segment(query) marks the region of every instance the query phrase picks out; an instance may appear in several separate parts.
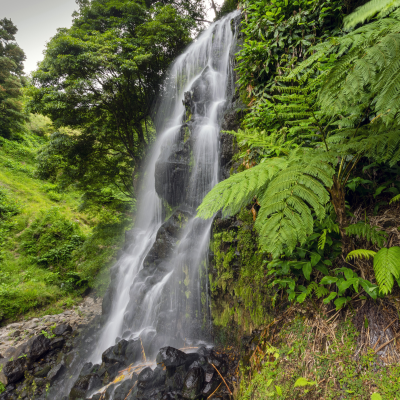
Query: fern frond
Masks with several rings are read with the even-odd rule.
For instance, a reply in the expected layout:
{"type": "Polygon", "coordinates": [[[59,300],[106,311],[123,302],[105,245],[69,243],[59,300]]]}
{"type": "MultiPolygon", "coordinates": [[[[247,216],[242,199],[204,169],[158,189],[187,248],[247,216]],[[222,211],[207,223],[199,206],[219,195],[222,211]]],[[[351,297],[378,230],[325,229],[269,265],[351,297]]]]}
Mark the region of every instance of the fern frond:
{"type": "Polygon", "coordinates": [[[400,201],[400,194],[398,195],[397,195],[390,200],[389,204],[392,204],[394,202],[400,201]]]}
{"type": "Polygon", "coordinates": [[[362,249],[358,249],[352,251],[347,255],[346,260],[348,260],[365,257],[367,259],[376,255],[376,252],[375,252],[371,250],[362,249]]]}
{"type": "Polygon", "coordinates": [[[197,210],[197,216],[201,218],[207,219],[211,217],[217,212],[222,209],[224,217],[237,213],[242,207],[246,205],[258,194],[263,191],[264,187],[268,184],[274,175],[287,165],[287,161],[283,158],[273,158],[252,168],[232,176],[216,185],[205,197],[197,210]]]}
{"type": "Polygon", "coordinates": [[[378,14],[380,18],[385,16],[396,8],[400,6],[400,0],[372,0],[367,3],[359,7],[352,13],[344,18],[344,29],[348,30],[355,27],[355,26],[368,20],[378,14]]]}
{"type": "Polygon", "coordinates": [[[400,278],[400,247],[395,246],[390,248],[383,248],[375,255],[374,260],[374,270],[375,274],[381,293],[386,294],[390,293],[393,287],[395,278],[396,280],[400,278]]]}
{"type": "Polygon", "coordinates": [[[307,152],[293,152],[289,161],[290,165],[275,175],[267,187],[263,195],[259,200],[261,207],[256,220],[255,226],[259,233],[260,244],[264,250],[276,257],[283,253],[290,254],[298,244],[302,245],[313,231],[314,220],[312,214],[313,210],[319,220],[325,217],[325,205],[329,200],[329,195],[326,188],[332,185],[333,168],[327,163],[311,160],[307,163],[307,152]]]}
{"type": "Polygon", "coordinates": [[[347,235],[352,235],[362,237],[366,239],[372,243],[381,247],[388,236],[386,232],[378,229],[377,227],[371,227],[371,225],[364,222],[358,222],[358,223],[347,226],[345,229],[347,235]]]}

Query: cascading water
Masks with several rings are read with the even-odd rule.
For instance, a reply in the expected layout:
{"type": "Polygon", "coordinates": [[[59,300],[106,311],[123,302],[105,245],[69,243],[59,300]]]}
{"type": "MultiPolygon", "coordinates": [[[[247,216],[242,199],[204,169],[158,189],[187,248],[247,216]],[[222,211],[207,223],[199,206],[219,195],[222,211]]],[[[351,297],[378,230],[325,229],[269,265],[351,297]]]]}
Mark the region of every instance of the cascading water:
{"type": "Polygon", "coordinates": [[[145,169],[135,227],[130,233],[131,244],[112,271],[112,280],[103,303],[103,315],[106,319],[89,361],[95,363],[100,361],[103,352],[123,339],[132,342],[140,339],[141,350],[149,357],[154,357],[160,347],[167,345],[181,347],[189,343],[200,343],[209,340],[211,321],[208,294],[207,262],[210,231],[212,221],[203,221],[195,218],[196,209],[205,195],[218,181],[218,153],[220,124],[226,105],[228,87],[232,85],[232,75],[230,57],[235,35],[230,21],[239,13],[235,12],[215,23],[196,40],[174,63],[166,79],[164,93],[158,108],[156,126],[159,134],[145,169]]]}

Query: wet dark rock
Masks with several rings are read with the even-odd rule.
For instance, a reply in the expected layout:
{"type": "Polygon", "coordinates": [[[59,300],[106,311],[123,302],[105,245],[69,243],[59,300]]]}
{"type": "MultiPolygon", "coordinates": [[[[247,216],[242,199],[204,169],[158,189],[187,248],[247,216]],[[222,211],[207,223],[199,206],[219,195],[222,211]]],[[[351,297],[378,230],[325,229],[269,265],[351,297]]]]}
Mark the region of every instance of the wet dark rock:
{"type": "Polygon", "coordinates": [[[109,348],[102,354],[102,361],[105,363],[114,363],[119,362],[117,363],[125,364],[125,353],[129,343],[125,340],[123,339],[116,344],[116,345],[109,348]]]}
{"type": "Polygon", "coordinates": [[[52,350],[59,349],[63,347],[65,343],[65,338],[59,337],[60,338],[55,338],[51,340],[50,345],[50,350],[52,350]]]}
{"type": "Polygon", "coordinates": [[[187,369],[189,370],[195,367],[205,367],[203,366],[207,365],[207,361],[205,357],[198,355],[198,358],[190,364],[188,368],[187,369]]]}
{"type": "Polygon", "coordinates": [[[190,353],[186,354],[185,366],[187,370],[188,370],[191,364],[192,364],[200,358],[200,355],[197,353],[190,353]]]}
{"type": "Polygon", "coordinates": [[[26,368],[26,362],[25,358],[20,358],[14,359],[12,358],[5,362],[0,364],[3,368],[0,372],[0,382],[4,385],[9,385],[7,384],[18,382],[24,376],[24,372],[26,368]]]}
{"type": "Polygon", "coordinates": [[[102,384],[100,377],[96,374],[89,374],[78,379],[71,391],[69,396],[69,400],[73,400],[84,399],[86,395],[95,390],[101,388],[102,384]]]}
{"type": "Polygon", "coordinates": [[[115,385],[110,385],[105,392],[104,396],[104,400],[111,400],[113,397],[114,391],[115,393],[115,387],[116,389],[115,385]]]}
{"type": "Polygon", "coordinates": [[[42,334],[31,338],[21,347],[20,351],[26,354],[28,360],[31,362],[35,361],[47,353],[51,348],[51,340],[47,338],[42,334]]]}
{"type": "Polygon", "coordinates": [[[202,388],[204,381],[204,370],[200,367],[195,367],[190,370],[187,374],[185,379],[183,388],[182,393],[184,398],[192,400],[196,399],[201,393],[202,388]]]}
{"type": "Polygon", "coordinates": [[[65,333],[68,332],[72,332],[72,327],[68,324],[61,324],[57,326],[53,329],[53,334],[57,336],[61,336],[65,333]]]}
{"type": "Polygon", "coordinates": [[[187,372],[184,364],[178,367],[173,367],[167,368],[167,370],[165,384],[168,390],[173,391],[180,391],[183,387],[183,386],[187,372]]]}
{"type": "Polygon", "coordinates": [[[207,383],[206,384],[203,389],[202,391],[202,395],[207,398],[216,390],[220,383],[219,382],[219,381],[214,380],[214,381],[207,383]]]}
{"type": "Polygon", "coordinates": [[[176,367],[180,366],[185,363],[187,359],[187,355],[183,352],[177,349],[168,346],[168,347],[161,348],[158,354],[157,355],[156,360],[157,364],[164,366],[168,368],[172,367],[176,367]]]}
{"type": "Polygon", "coordinates": [[[50,365],[47,365],[45,366],[33,375],[36,377],[42,378],[47,377],[47,376],[51,369],[52,369],[50,365]]]}
{"type": "Polygon", "coordinates": [[[52,368],[48,374],[47,377],[50,382],[52,382],[60,376],[62,375],[62,374],[65,370],[65,366],[63,363],[59,363],[52,368]]]}
{"type": "Polygon", "coordinates": [[[153,371],[149,366],[141,371],[138,377],[138,381],[137,385],[139,389],[146,389],[150,388],[153,384],[153,379],[154,373],[153,371]]]}
{"type": "Polygon", "coordinates": [[[157,194],[167,202],[172,207],[176,207],[183,203],[186,197],[186,192],[188,185],[189,174],[191,166],[191,150],[190,141],[185,141],[184,136],[190,135],[189,126],[183,126],[181,129],[181,139],[172,145],[171,148],[162,152],[155,166],[155,187],[157,194]]]}
{"type": "Polygon", "coordinates": [[[42,378],[35,378],[34,381],[37,387],[41,387],[45,386],[46,382],[47,383],[46,379],[42,378]]]}
{"type": "Polygon", "coordinates": [[[175,246],[179,238],[180,233],[185,225],[185,222],[190,218],[190,214],[184,211],[176,210],[171,216],[160,228],[157,233],[156,241],[146,257],[144,261],[144,267],[148,267],[150,265],[166,259],[170,255],[171,251],[175,246]]]}
{"type": "Polygon", "coordinates": [[[135,373],[132,378],[125,381],[121,383],[121,385],[117,387],[114,394],[114,399],[112,400],[124,400],[128,397],[127,396],[131,394],[135,386],[136,380],[137,382],[138,377],[135,373]]]}

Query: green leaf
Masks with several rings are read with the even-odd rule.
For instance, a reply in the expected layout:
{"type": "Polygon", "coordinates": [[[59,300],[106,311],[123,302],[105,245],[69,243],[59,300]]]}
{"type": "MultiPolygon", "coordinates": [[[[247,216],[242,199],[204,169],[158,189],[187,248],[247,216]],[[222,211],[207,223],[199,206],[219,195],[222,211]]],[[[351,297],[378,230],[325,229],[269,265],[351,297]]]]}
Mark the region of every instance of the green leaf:
{"type": "Polygon", "coordinates": [[[350,301],[352,299],[349,297],[341,297],[337,299],[336,299],[334,303],[336,307],[336,310],[338,310],[340,309],[350,301]]]}
{"type": "Polygon", "coordinates": [[[335,283],[339,280],[337,279],[339,278],[330,276],[327,276],[323,277],[320,283],[322,285],[330,284],[335,283]]]}
{"type": "Polygon", "coordinates": [[[294,388],[298,387],[311,386],[316,385],[316,382],[314,381],[309,381],[305,378],[303,377],[299,377],[301,378],[298,378],[294,385],[294,388]]]}
{"type": "Polygon", "coordinates": [[[305,263],[302,269],[304,275],[307,280],[310,280],[310,276],[312,271],[312,267],[310,262],[306,262],[308,263],[305,263]]]}
{"type": "Polygon", "coordinates": [[[314,266],[320,261],[321,257],[320,255],[316,253],[312,253],[311,256],[311,265],[314,266]]]}
{"type": "Polygon", "coordinates": [[[328,297],[323,300],[324,305],[325,304],[327,304],[331,301],[337,296],[337,292],[331,292],[328,297]]]}
{"type": "Polygon", "coordinates": [[[301,303],[305,301],[303,300],[305,300],[307,296],[307,292],[304,292],[300,294],[297,298],[298,303],[301,303]]]}
{"type": "Polygon", "coordinates": [[[280,386],[275,386],[276,391],[279,396],[282,396],[282,390],[280,386]]]}
{"type": "Polygon", "coordinates": [[[371,397],[371,400],[382,400],[382,398],[380,394],[378,393],[373,393],[371,397]]]}
{"type": "Polygon", "coordinates": [[[377,253],[371,250],[362,249],[358,249],[353,251],[352,251],[347,255],[346,260],[350,260],[352,259],[364,257],[368,259],[371,257],[374,257],[376,254],[377,253]]]}
{"type": "Polygon", "coordinates": [[[395,246],[388,249],[387,248],[383,248],[375,255],[374,260],[374,270],[378,285],[381,293],[385,295],[391,292],[394,284],[394,279],[400,279],[400,247],[395,246]]]}

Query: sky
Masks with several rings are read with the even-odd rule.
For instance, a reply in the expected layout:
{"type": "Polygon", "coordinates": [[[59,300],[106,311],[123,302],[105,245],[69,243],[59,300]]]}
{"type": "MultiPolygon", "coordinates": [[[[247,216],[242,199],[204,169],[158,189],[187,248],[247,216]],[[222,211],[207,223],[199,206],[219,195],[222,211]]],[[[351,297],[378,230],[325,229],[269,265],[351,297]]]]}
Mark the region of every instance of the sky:
{"type": "MultiPolygon", "coordinates": [[[[58,28],[65,27],[69,28],[72,23],[72,14],[78,7],[74,0],[0,0],[0,19],[5,17],[11,19],[18,29],[16,36],[17,43],[24,51],[26,55],[25,68],[25,72],[28,76],[30,72],[36,69],[37,63],[43,59],[43,53],[46,44],[56,33],[58,28]]],[[[207,15],[207,19],[212,20],[215,14],[210,10],[207,15]]],[[[218,5],[222,4],[222,0],[218,0],[214,2],[218,5]]]]}
{"type": "Polygon", "coordinates": [[[28,74],[36,69],[37,62],[43,60],[43,51],[50,38],[56,34],[57,28],[64,27],[70,27],[72,22],[72,13],[77,7],[75,0],[0,0],[0,19],[5,17],[11,19],[18,29],[16,36],[17,43],[24,51],[26,55],[25,68],[25,73],[28,74]]]}

